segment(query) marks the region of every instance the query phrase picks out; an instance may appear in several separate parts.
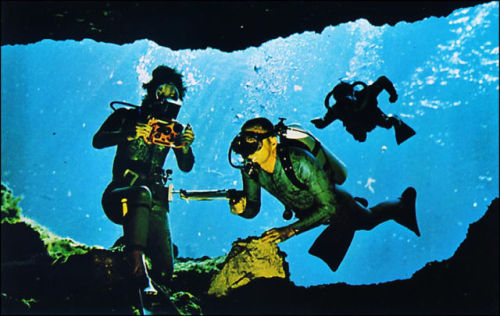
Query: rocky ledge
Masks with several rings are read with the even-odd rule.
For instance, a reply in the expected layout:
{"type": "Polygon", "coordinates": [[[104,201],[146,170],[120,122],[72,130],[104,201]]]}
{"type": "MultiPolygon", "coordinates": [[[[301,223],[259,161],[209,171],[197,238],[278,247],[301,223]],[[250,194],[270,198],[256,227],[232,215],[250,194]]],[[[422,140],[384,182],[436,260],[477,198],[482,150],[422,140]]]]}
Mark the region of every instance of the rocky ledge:
{"type": "MultiPolygon", "coordinates": [[[[453,256],[447,260],[431,262],[408,279],[370,285],[354,286],[342,283],[307,287],[297,286],[290,281],[286,255],[275,245],[264,244],[254,237],[235,241],[232,250],[226,255],[216,258],[177,258],[169,297],[174,306],[165,301],[158,300],[151,309],[157,314],[192,314],[196,315],[223,314],[460,314],[499,314],[499,276],[498,272],[499,234],[499,199],[495,198],[484,215],[479,221],[470,225],[467,236],[453,256]]],[[[2,293],[1,310],[3,314],[140,314],[137,293],[126,276],[122,253],[119,247],[108,249],[84,245],[67,238],[61,238],[21,214],[18,204],[20,199],[13,196],[12,192],[2,184],[1,237],[1,282],[2,293]]]]}

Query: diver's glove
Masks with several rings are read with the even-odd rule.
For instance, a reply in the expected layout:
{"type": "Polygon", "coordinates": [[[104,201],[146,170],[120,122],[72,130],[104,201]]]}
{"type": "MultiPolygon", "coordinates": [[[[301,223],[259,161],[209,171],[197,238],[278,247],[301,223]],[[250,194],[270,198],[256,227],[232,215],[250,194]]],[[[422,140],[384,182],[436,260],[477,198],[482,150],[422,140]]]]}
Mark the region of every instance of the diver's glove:
{"type": "Polygon", "coordinates": [[[316,118],[311,120],[311,124],[312,122],[316,127],[317,128],[321,129],[327,126],[327,125],[323,119],[319,118],[316,118]]]}
{"type": "Polygon", "coordinates": [[[182,147],[183,153],[187,153],[189,150],[189,149],[195,138],[195,137],[194,133],[190,124],[187,124],[187,125],[180,137],[180,142],[185,145],[182,147]]]}
{"type": "Polygon", "coordinates": [[[392,94],[389,98],[389,102],[391,103],[395,103],[397,101],[398,97],[397,93],[392,94]]]}
{"type": "Polygon", "coordinates": [[[244,192],[232,189],[228,191],[228,195],[230,208],[231,213],[238,215],[244,212],[244,211],[246,207],[246,197],[244,192]]]}
{"type": "Polygon", "coordinates": [[[261,241],[269,243],[278,243],[286,240],[295,235],[296,235],[296,231],[290,226],[286,226],[284,227],[271,229],[263,233],[261,237],[261,241]]]}

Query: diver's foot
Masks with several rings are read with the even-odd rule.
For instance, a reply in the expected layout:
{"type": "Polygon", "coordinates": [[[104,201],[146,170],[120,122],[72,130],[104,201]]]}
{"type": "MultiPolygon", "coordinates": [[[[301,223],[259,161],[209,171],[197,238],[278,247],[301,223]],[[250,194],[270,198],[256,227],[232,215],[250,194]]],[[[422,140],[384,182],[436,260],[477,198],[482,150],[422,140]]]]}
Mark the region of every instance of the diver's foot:
{"type": "Polygon", "coordinates": [[[416,216],[416,209],[415,205],[416,201],[416,190],[412,187],[408,187],[402,194],[400,198],[401,207],[401,211],[398,215],[394,220],[401,225],[407,228],[412,231],[418,236],[420,236],[420,232],[418,226],[416,216]]]}
{"type": "Polygon", "coordinates": [[[142,251],[137,249],[132,250],[128,251],[126,259],[131,269],[131,276],[135,286],[143,290],[147,288],[152,286],[149,276],[148,276],[144,260],[144,256],[142,251]]]}

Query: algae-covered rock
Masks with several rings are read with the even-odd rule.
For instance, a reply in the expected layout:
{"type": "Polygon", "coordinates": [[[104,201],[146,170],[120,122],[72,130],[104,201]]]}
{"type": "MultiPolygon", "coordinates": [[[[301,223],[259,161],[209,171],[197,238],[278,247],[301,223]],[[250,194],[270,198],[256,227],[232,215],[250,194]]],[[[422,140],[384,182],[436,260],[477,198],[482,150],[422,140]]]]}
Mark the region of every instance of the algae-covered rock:
{"type": "Polygon", "coordinates": [[[171,298],[177,309],[180,315],[203,315],[200,305],[200,300],[189,292],[180,291],[173,293],[171,298]]]}
{"type": "Polygon", "coordinates": [[[7,186],[2,183],[1,186],[2,205],[1,206],[1,222],[7,221],[14,222],[19,220],[21,211],[18,204],[22,198],[20,197],[15,198],[12,193],[12,192],[7,186]]]}
{"type": "Polygon", "coordinates": [[[275,277],[282,278],[289,278],[288,264],[285,260],[286,254],[280,251],[276,243],[267,243],[256,237],[251,236],[244,240],[238,240],[233,243],[233,247],[228,255],[220,272],[212,279],[208,293],[218,297],[226,295],[231,290],[247,284],[257,278],[271,278],[275,277]]]}

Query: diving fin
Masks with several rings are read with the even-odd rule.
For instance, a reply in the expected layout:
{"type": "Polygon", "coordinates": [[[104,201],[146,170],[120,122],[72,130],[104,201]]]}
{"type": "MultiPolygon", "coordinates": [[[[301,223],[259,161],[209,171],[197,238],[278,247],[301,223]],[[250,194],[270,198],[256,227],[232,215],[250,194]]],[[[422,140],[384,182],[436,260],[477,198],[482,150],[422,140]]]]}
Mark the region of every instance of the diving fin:
{"type": "Polygon", "coordinates": [[[415,205],[416,201],[416,190],[412,187],[408,187],[402,194],[400,198],[402,211],[394,219],[397,223],[407,228],[412,231],[418,236],[420,236],[420,233],[416,217],[416,209],[415,205]]]}
{"type": "Polygon", "coordinates": [[[397,144],[399,145],[411,137],[417,133],[412,129],[412,128],[402,121],[402,120],[398,119],[398,123],[394,124],[395,133],[397,144]]]}
{"type": "Polygon", "coordinates": [[[323,260],[329,266],[332,271],[336,271],[345,256],[353,238],[355,230],[349,226],[329,225],[319,236],[309,250],[309,253],[323,260]]]}

